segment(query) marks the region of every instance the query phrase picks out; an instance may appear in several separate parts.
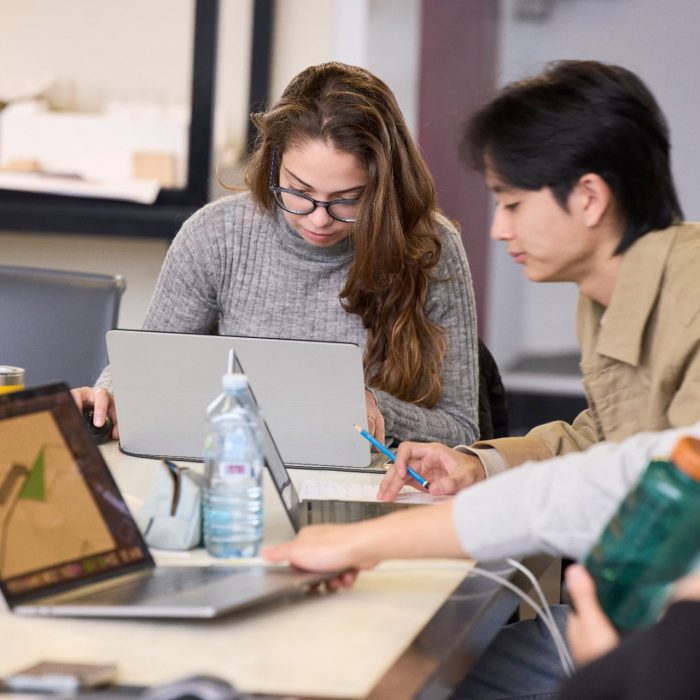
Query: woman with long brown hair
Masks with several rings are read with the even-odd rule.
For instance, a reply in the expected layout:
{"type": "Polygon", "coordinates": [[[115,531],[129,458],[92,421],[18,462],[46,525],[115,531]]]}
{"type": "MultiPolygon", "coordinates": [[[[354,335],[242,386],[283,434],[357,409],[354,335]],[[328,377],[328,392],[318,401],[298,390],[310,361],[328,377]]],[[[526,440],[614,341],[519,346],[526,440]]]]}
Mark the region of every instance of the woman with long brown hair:
{"type": "MultiPolygon", "coordinates": [[[[477,339],[472,287],[466,258],[457,230],[437,211],[434,182],[410,134],[392,92],[381,80],[362,68],[330,62],[301,71],[269,110],[252,117],[259,131],[256,146],[246,168],[246,190],[204,206],[185,223],[170,247],[143,327],[150,330],[356,342],[364,351],[368,429],[379,438],[438,440],[453,444],[469,442],[477,437],[477,339]]],[[[84,402],[94,402],[96,422],[106,412],[110,393],[85,389],[75,391],[84,402]]],[[[109,373],[106,369],[96,386],[109,389],[109,373]]]]}

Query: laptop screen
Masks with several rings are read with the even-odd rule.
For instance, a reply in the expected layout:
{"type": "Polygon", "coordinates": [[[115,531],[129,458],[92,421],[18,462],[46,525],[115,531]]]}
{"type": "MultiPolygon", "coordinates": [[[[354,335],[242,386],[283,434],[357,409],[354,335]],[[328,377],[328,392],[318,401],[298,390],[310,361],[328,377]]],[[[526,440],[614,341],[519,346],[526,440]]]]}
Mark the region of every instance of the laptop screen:
{"type": "Polygon", "coordinates": [[[0,396],[0,586],[7,601],[12,605],[25,600],[71,588],[82,583],[153,566],[153,561],[133,519],[66,385],[56,384],[0,396]]]}
{"type": "MultiPolygon", "coordinates": [[[[298,532],[302,525],[301,515],[300,511],[301,507],[297,491],[292,482],[288,471],[263,413],[262,414],[262,423],[264,461],[279,497],[295,532],[298,532]]],[[[232,371],[248,376],[237,354],[231,349],[229,362],[232,371]]],[[[249,382],[248,389],[250,396],[259,407],[260,406],[249,382]]]]}
{"type": "Polygon", "coordinates": [[[114,394],[119,411],[120,445],[123,453],[141,456],[201,461],[203,440],[206,429],[206,407],[220,391],[222,374],[226,369],[229,352],[233,350],[242,363],[285,463],[363,469],[370,464],[370,444],[358,439],[351,425],[367,421],[362,356],[359,346],[349,343],[190,334],[115,329],[107,333],[114,394]]]}

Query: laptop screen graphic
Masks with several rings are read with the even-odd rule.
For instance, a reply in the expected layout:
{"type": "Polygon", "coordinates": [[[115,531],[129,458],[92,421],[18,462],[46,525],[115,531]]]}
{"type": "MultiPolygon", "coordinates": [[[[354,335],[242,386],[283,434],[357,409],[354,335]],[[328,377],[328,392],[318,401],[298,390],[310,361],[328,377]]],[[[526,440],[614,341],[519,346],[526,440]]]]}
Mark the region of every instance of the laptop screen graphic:
{"type": "Polygon", "coordinates": [[[0,403],[0,584],[8,600],[61,590],[78,581],[96,580],[118,569],[122,571],[131,564],[149,564],[151,560],[125,504],[100,455],[84,428],[83,420],[68,391],[59,385],[5,396],[0,403]]]}

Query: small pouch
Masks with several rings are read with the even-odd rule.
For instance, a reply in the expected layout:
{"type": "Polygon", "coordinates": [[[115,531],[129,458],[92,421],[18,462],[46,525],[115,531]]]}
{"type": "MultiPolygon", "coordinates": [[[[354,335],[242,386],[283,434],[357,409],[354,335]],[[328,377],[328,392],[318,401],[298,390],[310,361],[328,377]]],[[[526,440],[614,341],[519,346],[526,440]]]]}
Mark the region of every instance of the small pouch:
{"type": "Polygon", "coordinates": [[[148,545],[156,548],[172,550],[189,550],[201,544],[202,534],[202,491],[204,480],[202,476],[185,467],[180,467],[169,461],[159,463],[154,480],[145,501],[136,515],[136,521],[148,545]]]}

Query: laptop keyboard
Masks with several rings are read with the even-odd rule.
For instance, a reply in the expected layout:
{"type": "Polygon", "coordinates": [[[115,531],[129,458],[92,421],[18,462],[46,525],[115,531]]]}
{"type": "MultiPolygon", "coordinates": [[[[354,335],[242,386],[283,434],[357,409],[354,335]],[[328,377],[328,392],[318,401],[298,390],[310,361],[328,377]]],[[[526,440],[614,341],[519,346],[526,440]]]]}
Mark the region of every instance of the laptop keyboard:
{"type": "Polygon", "coordinates": [[[325,500],[314,500],[307,503],[306,524],[331,523],[347,523],[360,521],[385,515],[396,510],[409,507],[405,504],[381,502],[376,503],[372,502],[325,500]]]}
{"type": "Polygon", "coordinates": [[[206,586],[223,578],[248,571],[247,567],[236,567],[211,569],[206,567],[180,567],[172,569],[168,567],[159,567],[151,571],[139,576],[120,582],[116,582],[92,593],[87,593],[83,591],[78,593],[80,602],[92,604],[109,603],[109,605],[145,602],[180,592],[184,590],[191,591],[197,588],[206,586]]]}

